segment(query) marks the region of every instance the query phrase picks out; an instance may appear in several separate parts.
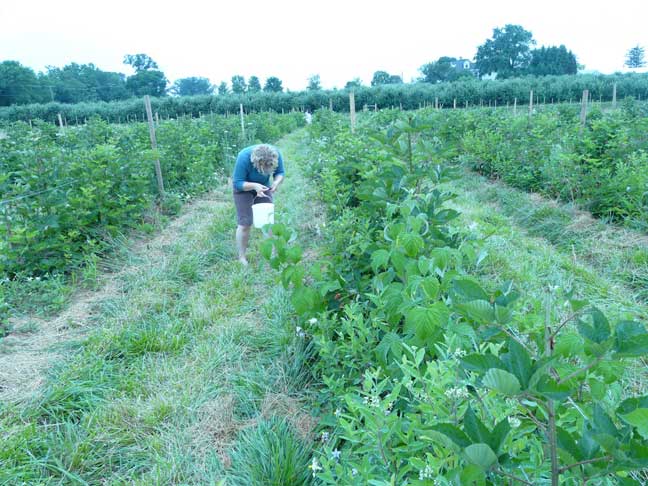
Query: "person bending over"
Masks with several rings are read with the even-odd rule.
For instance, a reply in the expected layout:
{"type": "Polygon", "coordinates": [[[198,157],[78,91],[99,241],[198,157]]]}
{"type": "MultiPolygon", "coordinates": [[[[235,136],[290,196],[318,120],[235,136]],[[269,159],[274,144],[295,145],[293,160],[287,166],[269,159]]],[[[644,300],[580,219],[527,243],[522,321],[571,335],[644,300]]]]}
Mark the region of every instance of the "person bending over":
{"type": "Polygon", "coordinates": [[[248,146],[240,151],[236,160],[233,176],[233,195],[237,213],[237,219],[236,242],[239,261],[244,265],[248,264],[246,255],[251,227],[253,223],[252,204],[266,202],[273,202],[273,196],[284,179],[285,173],[282,155],[276,147],[266,144],[248,146]],[[272,175],[272,185],[269,184],[272,175]]]}

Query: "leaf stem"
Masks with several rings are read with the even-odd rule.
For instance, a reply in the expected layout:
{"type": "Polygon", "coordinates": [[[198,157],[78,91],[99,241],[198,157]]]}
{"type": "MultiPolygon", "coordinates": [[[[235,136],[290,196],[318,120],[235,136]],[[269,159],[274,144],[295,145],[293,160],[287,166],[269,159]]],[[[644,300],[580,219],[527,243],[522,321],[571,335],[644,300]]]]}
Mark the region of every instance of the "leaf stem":
{"type": "Polygon", "coordinates": [[[604,456],[592,459],[585,460],[565,466],[559,469],[559,473],[563,473],[568,470],[579,466],[593,463],[601,461],[608,461],[612,459],[612,456],[606,455],[608,456],[604,456]]]}

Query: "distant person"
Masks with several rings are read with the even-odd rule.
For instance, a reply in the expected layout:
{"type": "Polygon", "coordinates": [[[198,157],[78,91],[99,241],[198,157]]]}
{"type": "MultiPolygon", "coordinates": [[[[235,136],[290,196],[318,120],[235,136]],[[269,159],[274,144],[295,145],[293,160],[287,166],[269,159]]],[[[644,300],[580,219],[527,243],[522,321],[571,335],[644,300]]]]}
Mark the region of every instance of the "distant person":
{"type": "Polygon", "coordinates": [[[282,155],[276,147],[266,144],[260,144],[247,147],[240,151],[236,160],[233,176],[233,196],[237,212],[237,220],[236,241],[238,253],[238,260],[244,265],[248,264],[246,254],[248,246],[250,231],[253,221],[252,205],[256,203],[273,202],[273,196],[284,179],[285,174],[282,155]],[[273,180],[270,186],[270,179],[271,175],[273,180]]]}

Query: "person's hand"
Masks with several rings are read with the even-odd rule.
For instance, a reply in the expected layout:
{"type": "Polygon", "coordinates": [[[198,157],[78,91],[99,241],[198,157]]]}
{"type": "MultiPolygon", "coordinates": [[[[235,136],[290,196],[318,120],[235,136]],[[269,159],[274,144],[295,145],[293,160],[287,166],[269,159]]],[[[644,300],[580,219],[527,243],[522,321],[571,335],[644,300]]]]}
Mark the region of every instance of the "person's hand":
{"type": "Polygon", "coordinates": [[[273,195],[276,192],[278,185],[273,184],[269,190],[273,195]]]}
{"type": "Polygon", "coordinates": [[[257,196],[261,196],[268,197],[268,195],[264,193],[266,193],[266,191],[270,191],[270,189],[266,186],[259,183],[257,183],[254,190],[256,191],[257,195],[257,196]]]}

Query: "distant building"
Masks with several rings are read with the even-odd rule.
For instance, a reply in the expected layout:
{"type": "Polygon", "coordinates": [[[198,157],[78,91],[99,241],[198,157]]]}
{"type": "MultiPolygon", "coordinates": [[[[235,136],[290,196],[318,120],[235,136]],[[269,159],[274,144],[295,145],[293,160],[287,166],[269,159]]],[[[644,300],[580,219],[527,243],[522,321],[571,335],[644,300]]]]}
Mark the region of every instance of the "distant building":
{"type": "Polygon", "coordinates": [[[465,73],[467,72],[475,76],[478,76],[478,71],[476,68],[476,64],[467,59],[458,59],[452,63],[452,65],[458,73],[465,73]]]}

